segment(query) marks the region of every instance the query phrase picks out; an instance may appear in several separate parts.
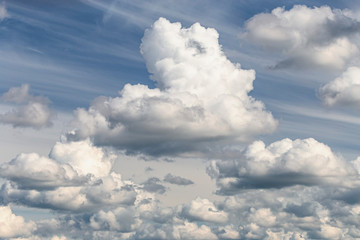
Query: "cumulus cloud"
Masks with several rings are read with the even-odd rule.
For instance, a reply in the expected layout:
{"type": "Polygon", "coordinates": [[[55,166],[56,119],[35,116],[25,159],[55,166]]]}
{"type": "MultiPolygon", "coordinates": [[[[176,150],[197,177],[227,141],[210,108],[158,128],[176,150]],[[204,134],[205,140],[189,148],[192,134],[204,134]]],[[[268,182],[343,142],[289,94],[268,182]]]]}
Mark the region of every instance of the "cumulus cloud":
{"type": "Polygon", "coordinates": [[[225,212],[218,210],[214,204],[210,201],[207,199],[202,199],[198,197],[190,202],[189,204],[183,206],[181,211],[181,215],[191,221],[205,221],[219,223],[223,223],[228,221],[228,214],[225,212]]]}
{"type": "Polygon", "coordinates": [[[4,20],[4,19],[9,17],[10,16],[7,11],[6,7],[5,2],[1,2],[3,3],[0,3],[0,22],[4,20]]]}
{"type": "Polygon", "coordinates": [[[169,173],[170,174],[168,174],[164,177],[164,181],[172,184],[179,185],[190,185],[195,183],[193,181],[179,176],[175,176],[169,173]]]}
{"type": "Polygon", "coordinates": [[[27,154],[21,154],[11,161],[7,163],[2,164],[0,168],[0,176],[8,180],[1,188],[0,193],[1,202],[6,203],[16,202],[27,206],[63,210],[82,211],[103,206],[105,204],[109,206],[120,204],[129,205],[133,204],[141,190],[139,186],[130,181],[122,180],[121,175],[111,171],[114,155],[92,145],[91,141],[79,141],[81,142],[60,143],[56,143],[48,157],[42,157],[35,153],[27,154]]]}
{"type": "Polygon", "coordinates": [[[322,100],[326,105],[331,106],[351,106],[360,107],[360,94],[359,96],[360,88],[360,67],[349,67],[341,76],[323,86],[320,90],[320,96],[322,100]]]}
{"type": "Polygon", "coordinates": [[[23,217],[13,214],[11,208],[8,206],[0,206],[0,238],[6,238],[23,237],[30,236],[36,229],[36,225],[33,221],[26,222],[23,217]]]}
{"type": "Polygon", "coordinates": [[[298,139],[293,141],[289,139],[284,139],[273,143],[266,147],[263,141],[257,141],[248,146],[241,157],[233,161],[213,161],[208,169],[208,173],[216,180],[220,188],[219,194],[231,194],[247,188],[280,188],[295,185],[304,185],[308,186],[317,185],[341,185],[353,187],[359,184],[359,175],[354,165],[347,162],[340,156],[333,153],[330,147],[311,138],[307,139],[298,139]]]}
{"type": "Polygon", "coordinates": [[[360,31],[360,22],[355,18],[348,11],[336,9],[332,9],[326,6],[310,8],[303,5],[295,5],[292,9],[286,10],[280,7],[276,8],[270,13],[263,13],[256,15],[247,21],[245,28],[244,38],[267,49],[280,52],[287,58],[275,64],[274,68],[281,68],[294,67],[299,68],[324,67],[331,69],[342,69],[355,57],[357,57],[359,51],[355,37],[360,31]]]}
{"type": "Polygon", "coordinates": [[[11,126],[16,127],[30,127],[38,129],[44,127],[48,127],[52,125],[52,118],[54,117],[54,113],[51,112],[48,106],[50,102],[48,98],[39,96],[34,96],[29,93],[30,85],[25,84],[18,87],[12,87],[9,91],[2,95],[1,101],[5,103],[14,103],[20,106],[6,113],[0,114],[0,123],[13,125],[11,126]]]}
{"type": "Polygon", "coordinates": [[[120,92],[120,97],[101,97],[96,99],[88,110],[78,109],[75,113],[75,120],[76,130],[67,135],[69,140],[76,140],[91,137],[96,144],[115,146],[130,151],[139,151],[148,153],[153,155],[194,150],[204,144],[231,140],[236,141],[247,141],[256,135],[269,133],[275,130],[277,123],[269,112],[265,110],[264,104],[248,95],[252,88],[256,73],[252,70],[242,70],[239,64],[233,64],[226,58],[218,42],[218,33],[213,29],[203,27],[197,23],[188,28],[182,28],[181,23],[172,23],[161,17],[146,31],[141,43],[141,52],[145,59],[148,70],[151,74],[151,79],[156,82],[157,88],[151,89],[147,86],[139,84],[135,85],[126,84],[120,92]]]}

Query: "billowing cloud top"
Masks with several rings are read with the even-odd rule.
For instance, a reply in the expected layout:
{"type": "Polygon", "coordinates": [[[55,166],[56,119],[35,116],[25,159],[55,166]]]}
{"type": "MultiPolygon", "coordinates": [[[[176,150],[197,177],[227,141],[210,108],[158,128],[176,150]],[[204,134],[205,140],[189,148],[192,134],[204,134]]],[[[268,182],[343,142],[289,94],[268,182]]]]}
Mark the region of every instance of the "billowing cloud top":
{"type": "Polygon", "coordinates": [[[255,100],[247,94],[254,88],[252,84],[255,78],[255,71],[241,69],[239,64],[233,64],[225,56],[218,42],[218,33],[213,29],[203,27],[197,23],[188,28],[182,28],[180,23],[172,23],[161,17],[152,27],[146,31],[141,43],[141,50],[152,78],[157,84],[157,88],[152,89],[144,85],[125,85],[120,93],[120,97],[111,98],[101,97],[95,100],[88,110],[82,109],[77,109],[75,122],[77,129],[73,132],[68,134],[68,138],[77,140],[89,137],[93,138],[94,142],[101,145],[112,145],[132,151],[140,151],[152,154],[192,150],[204,143],[231,140],[247,141],[256,135],[272,132],[277,127],[277,123],[269,112],[265,111],[263,103],[255,100]]]}
{"type": "Polygon", "coordinates": [[[7,239],[13,237],[18,237],[29,236],[36,228],[36,227],[35,223],[31,221],[29,222],[25,222],[24,218],[20,216],[16,216],[16,215],[12,213],[10,207],[6,206],[0,206],[0,238],[4,239],[6,238],[7,239]]]}
{"type": "Polygon", "coordinates": [[[279,7],[275,9],[270,13],[263,13],[253,16],[247,23],[245,37],[253,43],[263,46],[264,48],[282,52],[287,58],[279,63],[274,68],[295,67],[326,67],[338,69],[342,69],[352,58],[357,56],[358,48],[353,38],[360,30],[360,22],[356,19],[352,17],[348,11],[343,11],[338,9],[334,10],[327,6],[310,8],[303,5],[295,5],[292,9],[288,10],[279,7]]]}

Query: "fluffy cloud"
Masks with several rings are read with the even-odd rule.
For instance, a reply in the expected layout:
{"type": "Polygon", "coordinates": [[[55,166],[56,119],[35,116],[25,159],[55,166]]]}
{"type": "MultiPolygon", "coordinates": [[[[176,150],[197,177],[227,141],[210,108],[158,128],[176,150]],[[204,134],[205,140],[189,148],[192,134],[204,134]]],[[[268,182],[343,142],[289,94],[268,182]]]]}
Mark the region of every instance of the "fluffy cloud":
{"type": "Polygon", "coordinates": [[[307,68],[316,66],[341,69],[355,57],[358,55],[359,50],[354,39],[354,35],[360,32],[360,23],[357,19],[353,18],[349,12],[331,8],[326,6],[310,8],[303,5],[295,5],[292,9],[288,10],[279,7],[275,9],[270,13],[262,13],[254,16],[245,24],[246,32],[243,36],[253,43],[260,45],[267,49],[280,52],[287,58],[276,64],[275,68],[298,67],[303,67],[307,68]]]}
{"type": "Polygon", "coordinates": [[[179,176],[175,176],[169,173],[170,174],[168,174],[164,177],[164,181],[172,184],[179,185],[189,185],[194,184],[194,182],[190,180],[179,176]]]}
{"type": "Polygon", "coordinates": [[[13,214],[9,206],[0,206],[0,238],[5,238],[20,237],[29,236],[33,233],[32,232],[36,230],[36,225],[35,223],[31,221],[29,222],[25,222],[24,218],[20,216],[15,216],[17,215],[13,214]]]}
{"type": "Polygon", "coordinates": [[[0,123],[13,125],[11,126],[15,127],[30,127],[38,129],[44,127],[48,127],[52,125],[52,119],[54,114],[50,110],[48,106],[50,102],[47,98],[39,96],[34,96],[29,93],[30,85],[24,84],[19,87],[15,87],[10,89],[9,91],[2,95],[1,100],[6,103],[14,103],[19,105],[18,108],[12,110],[6,113],[0,114],[0,123]]]}
{"type": "Polygon", "coordinates": [[[181,211],[181,215],[185,217],[191,221],[205,221],[219,223],[224,223],[228,221],[228,214],[222,211],[218,210],[216,206],[211,202],[207,199],[196,198],[196,199],[192,201],[188,204],[183,206],[181,211]]]}
{"type": "Polygon", "coordinates": [[[6,18],[10,16],[9,15],[6,8],[5,3],[6,2],[2,2],[1,4],[0,2],[0,22],[6,18]]]}
{"type": "Polygon", "coordinates": [[[217,179],[217,183],[220,187],[219,193],[224,194],[231,194],[247,188],[280,188],[295,185],[304,185],[308,186],[315,185],[342,185],[352,187],[359,185],[359,175],[354,165],[347,162],[340,157],[333,153],[329,147],[311,138],[302,140],[300,139],[295,140],[285,139],[273,143],[267,146],[261,141],[257,141],[253,143],[244,151],[243,156],[236,160],[232,161],[213,161],[208,169],[210,176],[217,179]]]}
{"type": "Polygon", "coordinates": [[[339,77],[323,86],[320,90],[320,96],[324,103],[329,106],[343,105],[360,107],[360,94],[359,96],[360,88],[360,68],[356,67],[350,67],[339,77]]]}
{"type": "Polygon", "coordinates": [[[141,50],[152,79],[156,82],[157,88],[151,89],[147,86],[126,84],[120,93],[120,98],[101,97],[96,99],[88,110],[78,109],[75,113],[76,117],[75,122],[77,129],[67,135],[69,139],[77,140],[89,137],[93,139],[96,144],[115,146],[130,151],[141,151],[155,155],[176,152],[194,150],[204,144],[225,142],[229,140],[240,141],[247,141],[256,135],[272,132],[277,127],[277,123],[269,112],[266,112],[263,103],[252,98],[247,94],[252,90],[255,77],[255,71],[241,69],[239,64],[233,64],[225,56],[218,42],[218,33],[213,29],[203,27],[197,23],[188,28],[182,28],[180,23],[170,23],[167,19],[160,18],[152,27],[146,31],[141,43],[141,50]]]}
{"type": "Polygon", "coordinates": [[[109,206],[120,204],[132,205],[141,191],[140,187],[132,182],[122,180],[121,175],[111,171],[114,155],[110,153],[106,153],[103,149],[93,146],[89,141],[81,141],[83,142],[56,143],[48,157],[42,157],[35,153],[27,154],[21,154],[11,161],[7,163],[2,164],[0,168],[0,176],[10,180],[2,185],[0,192],[0,198],[3,203],[7,203],[14,202],[29,206],[62,210],[82,211],[107,205],[109,206]]]}

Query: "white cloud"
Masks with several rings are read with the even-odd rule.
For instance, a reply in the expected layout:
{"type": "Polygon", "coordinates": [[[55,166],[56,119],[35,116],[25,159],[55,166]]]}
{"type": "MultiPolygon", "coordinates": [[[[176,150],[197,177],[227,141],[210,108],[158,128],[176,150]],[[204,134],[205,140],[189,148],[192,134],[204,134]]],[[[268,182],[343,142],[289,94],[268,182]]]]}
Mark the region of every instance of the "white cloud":
{"type": "Polygon", "coordinates": [[[120,97],[111,98],[101,97],[95,100],[88,110],[78,109],[75,113],[76,117],[75,122],[77,129],[73,132],[68,134],[68,139],[82,139],[91,136],[96,144],[111,145],[130,151],[140,151],[155,154],[194,150],[202,144],[214,142],[219,143],[230,140],[239,141],[247,141],[256,135],[273,132],[278,125],[269,112],[266,112],[263,103],[247,95],[253,88],[252,84],[255,78],[255,71],[241,69],[239,64],[233,64],[225,56],[218,42],[218,33],[213,29],[203,27],[197,23],[186,29],[181,27],[180,23],[170,23],[167,19],[160,18],[152,27],[146,31],[141,43],[141,50],[152,78],[157,84],[157,88],[151,89],[147,86],[126,84],[120,93],[120,97]]]}
{"type": "Polygon", "coordinates": [[[199,197],[192,201],[188,204],[183,206],[181,211],[181,215],[185,217],[191,221],[205,221],[219,223],[224,223],[228,221],[228,217],[227,213],[224,212],[217,209],[217,208],[212,202],[207,199],[201,199],[199,197]]]}
{"type": "Polygon", "coordinates": [[[205,225],[198,226],[196,223],[184,222],[184,225],[175,225],[174,227],[174,231],[173,233],[174,239],[218,239],[216,235],[212,233],[210,227],[209,227],[205,225]]]}
{"type": "Polygon", "coordinates": [[[322,100],[326,105],[331,106],[341,105],[346,106],[351,106],[360,107],[360,94],[359,96],[360,88],[360,67],[349,67],[341,76],[328,83],[321,88],[320,89],[320,96],[322,100]]]}
{"type": "Polygon", "coordinates": [[[346,162],[342,157],[333,153],[330,147],[311,138],[302,140],[300,139],[295,140],[285,139],[273,143],[267,146],[261,141],[257,141],[251,144],[237,160],[231,161],[213,161],[208,169],[210,176],[217,179],[217,183],[220,187],[219,193],[227,194],[231,194],[247,188],[280,188],[299,184],[308,186],[315,185],[342,185],[352,187],[359,185],[359,175],[356,170],[354,165],[346,162]]]}
{"type": "Polygon", "coordinates": [[[90,225],[93,229],[98,230],[107,230],[125,232],[129,232],[134,231],[136,226],[136,222],[134,216],[134,212],[130,209],[120,207],[118,208],[117,208],[112,211],[108,211],[106,212],[102,210],[95,214],[90,218],[90,225]]]}
{"type": "Polygon", "coordinates": [[[10,207],[8,206],[0,206],[0,238],[6,238],[19,237],[30,236],[36,229],[36,225],[34,222],[30,221],[31,222],[26,222],[23,217],[13,214],[10,207]]]}
{"type": "Polygon", "coordinates": [[[11,103],[15,103],[19,106],[6,113],[0,114],[0,123],[13,125],[11,126],[16,127],[30,127],[38,129],[43,127],[47,127],[52,126],[52,118],[54,117],[54,113],[51,112],[48,106],[50,102],[48,98],[43,97],[39,96],[34,96],[29,93],[30,85],[24,84],[19,87],[15,87],[10,89],[9,91],[2,95],[1,100],[2,102],[11,103]]]}
{"type": "Polygon", "coordinates": [[[2,164],[0,168],[0,175],[10,181],[5,183],[0,190],[0,197],[4,203],[16,202],[28,206],[61,210],[65,210],[82,211],[107,205],[110,206],[120,204],[131,205],[142,191],[140,186],[130,181],[126,181],[122,180],[121,175],[111,171],[114,155],[106,152],[102,149],[94,146],[89,141],[60,143],[55,144],[48,158],[42,157],[35,153],[27,154],[21,154],[11,161],[7,163],[2,164]]]}
{"type": "Polygon", "coordinates": [[[10,16],[7,11],[6,7],[5,2],[1,2],[3,3],[0,3],[0,22],[4,20],[4,19],[9,17],[10,16]]]}
{"type": "Polygon", "coordinates": [[[262,46],[266,49],[281,52],[286,58],[275,65],[275,68],[281,68],[292,67],[301,68],[324,67],[331,69],[342,69],[355,57],[357,57],[359,50],[356,44],[355,35],[360,32],[360,22],[356,19],[346,10],[332,9],[326,6],[310,8],[303,5],[295,5],[292,9],[286,10],[280,7],[276,8],[270,13],[262,13],[254,16],[245,24],[246,32],[243,36],[253,43],[262,46]]]}

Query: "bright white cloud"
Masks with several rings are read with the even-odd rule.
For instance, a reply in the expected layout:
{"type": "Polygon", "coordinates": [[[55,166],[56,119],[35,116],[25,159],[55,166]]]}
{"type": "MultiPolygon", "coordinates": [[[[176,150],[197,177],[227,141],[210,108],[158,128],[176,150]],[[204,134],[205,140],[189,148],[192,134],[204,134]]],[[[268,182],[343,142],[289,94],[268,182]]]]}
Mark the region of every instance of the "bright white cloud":
{"type": "Polygon", "coordinates": [[[260,45],[267,49],[280,52],[287,58],[275,65],[275,68],[297,67],[296,68],[326,67],[330,69],[342,69],[351,61],[353,57],[357,57],[359,50],[356,44],[358,41],[354,39],[354,35],[360,32],[360,22],[349,14],[349,11],[343,11],[326,6],[310,8],[303,5],[295,5],[292,9],[286,10],[280,7],[276,8],[270,13],[262,13],[254,16],[245,24],[246,32],[243,36],[253,43],[260,45]]]}
{"type": "Polygon", "coordinates": [[[0,238],[9,239],[7,238],[21,237],[30,236],[36,229],[36,225],[34,222],[30,221],[31,222],[26,222],[23,217],[13,214],[10,207],[8,206],[0,206],[0,238]]]}
{"type": "Polygon", "coordinates": [[[261,141],[257,141],[248,146],[241,157],[234,161],[213,161],[208,169],[208,173],[213,177],[217,179],[217,182],[220,187],[219,193],[229,194],[248,188],[280,188],[299,184],[302,185],[342,185],[352,187],[359,185],[359,175],[355,169],[354,165],[347,162],[339,156],[333,153],[330,147],[311,138],[302,140],[300,139],[295,140],[285,139],[273,143],[267,146],[261,141]]]}
{"type": "Polygon", "coordinates": [[[111,145],[131,151],[142,151],[152,154],[169,153],[179,151],[193,150],[205,143],[231,140],[238,141],[246,141],[259,134],[269,133],[275,130],[277,123],[269,112],[266,112],[263,103],[247,95],[253,88],[252,84],[255,78],[255,71],[241,69],[239,64],[233,64],[225,56],[218,42],[218,33],[213,29],[203,27],[197,23],[188,28],[182,28],[180,23],[172,23],[161,17],[152,27],[146,31],[141,43],[141,50],[152,78],[157,84],[157,88],[151,89],[147,86],[126,84],[120,93],[120,97],[111,98],[101,97],[95,100],[88,110],[78,109],[75,113],[76,117],[75,122],[77,128],[74,132],[67,134],[69,139],[82,139],[91,136],[96,144],[111,145]]]}
{"type": "Polygon", "coordinates": [[[329,106],[336,106],[336,105],[360,107],[360,68],[356,67],[350,67],[339,77],[323,86],[320,90],[320,96],[324,103],[329,106]]]}
{"type": "Polygon", "coordinates": [[[39,96],[34,96],[29,93],[30,85],[24,84],[19,87],[15,87],[10,89],[9,91],[2,95],[1,100],[3,102],[10,103],[14,103],[18,105],[18,107],[6,113],[0,114],[0,123],[13,125],[11,126],[15,127],[30,127],[38,129],[44,127],[48,127],[52,125],[52,119],[54,115],[50,110],[48,106],[50,102],[48,98],[43,97],[39,96]]]}

